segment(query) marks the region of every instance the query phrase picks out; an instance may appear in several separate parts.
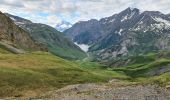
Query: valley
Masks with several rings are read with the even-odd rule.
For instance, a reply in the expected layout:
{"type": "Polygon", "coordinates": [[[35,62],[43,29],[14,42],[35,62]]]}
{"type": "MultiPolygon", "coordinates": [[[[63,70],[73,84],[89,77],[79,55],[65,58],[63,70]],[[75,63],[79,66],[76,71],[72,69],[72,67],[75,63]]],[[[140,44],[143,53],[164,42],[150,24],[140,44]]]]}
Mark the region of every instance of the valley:
{"type": "MultiPolygon", "coordinates": [[[[169,68],[170,60],[161,58],[155,61],[154,60],[149,62],[143,63],[137,63],[142,60],[139,60],[132,64],[127,67],[113,68],[108,66],[93,62],[79,61],[69,61],[55,56],[49,53],[45,52],[35,52],[17,55],[2,49],[0,51],[0,86],[1,86],[0,91],[0,98],[8,97],[7,100],[10,99],[34,99],[52,100],[56,98],[60,99],[62,98],[67,100],[74,99],[81,99],[79,100],[85,99],[92,100],[100,98],[102,100],[105,98],[108,100],[112,100],[114,98],[137,98],[142,100],[142,98],[146,98],[151,95],[151,96],[155,95],[155,98],[161,98],[161,100],[168,100],[170,81],[170,77],[169,79],[170,72],[166,72],[169,68]],[[133,91],[138,91],[138,97],[133,95],[133,91]],[[161,74],[158,70],[157,67],[165,70],[161,74]],[[148,94],[139,94],[147,92],[148,90],[148,94]],[[80,84],[78,85],[69,85],[71,84],[80,84]],[[156,92],[160,90],[162,92],[156,92]]],[[[143,59],[143,61],[151,58],[147,57],[143,59]]]]}
{"type": "MultiPolygon", "coordinates": [[[[98,19],[90,19],[86,21],[78,21],[74,23],[56,19],[59,18],[66,18],[62,14],[56,18],[55,16],[49,16],[48,11],[44,13],[38,13],[38,17],[37,21],[42,21],[42,23],[37,23],[34,19],[35,15],[28,15],[21,14],[24,18],[5,12],[0,12],[0,99],[5,100],[170,100],[170,22],[169,14],[165,14],[159,11],[145,11],[135,8],[128,7],[128,8],[116,13],[111,16],[98,19]],[[52,25],[56,20],[57,24],[52,26],[52,25]],[[46,20],[49,21],[47,24],[46,20]]],[[[76,15],[81,15],[81,13],[76,13],[76,15]]],[[[71,22],[75,18],[69,19],[71,22]]]]}
{"type": "Polygon", "coordinates": [[[86,62],[77,62],[65,60],[61,58],[55,56],[49,53],[41,52],[34,52],[26,54],[18,54],[20,55],[13,54],[7,51],[1,50],[0,57],[0,62],[1,60],[0,67],[0,87],[1,85],[0,92],[0,97],[13,96],[17,97],[19,96],[33,96],[31,95],[42,93],[42,91],[47,91],[57,89],[70,84],[87,83],[98,82],[102,82],[106,81],[115,77],[126,78],[126,76],[118,73],[114,72],[101,68],[102,66],[96,63],[86,62]],[[30,91],[31,93],[30,95],[29,93],[30,91]],[[27,94],[28,91],[28,95],[27,94]]]}

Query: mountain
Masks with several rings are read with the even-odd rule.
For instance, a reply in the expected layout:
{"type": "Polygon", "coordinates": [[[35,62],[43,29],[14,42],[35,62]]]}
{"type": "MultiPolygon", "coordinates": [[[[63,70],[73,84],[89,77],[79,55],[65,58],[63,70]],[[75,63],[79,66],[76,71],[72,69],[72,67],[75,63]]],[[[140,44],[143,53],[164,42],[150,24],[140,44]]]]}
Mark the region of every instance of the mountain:
{"type": "Polygon", "coordinates": [[[99,21],[94,19],[87,21],[78,22],[70,28],[68,30],[64,31],[65,35],[70,38],[75,42],[79,43],[80,44],[86,44],[90,45],[89,52],[90,52],[95,55],[92,55],[99,60],[102,60],[109,59],[121,56],[144,54],[150,52],[156,52],[162,50],[169,50],[170,44],[170,18],[166,15],[158,11],[148,11],[140,12],[140,10],[136,8],[128,8],[123,11],[119,13],[112,16],[100,19],[99,21]]]}
{"type": "Polygon", "coordinates": [[[29,36],[28,32],[27,32],[21,28],[16,25],[15,24],[11,19],[1,12],[0,13],[0,48],[7,49],[12,52],[15,53],[19,53],[20,49],[25,50],[45,50],[45,49],[42,44],[38,43],[37,43],[29,36]]]}
{"type": "Polygon", "coordinates": [[[28,32],[31,37],[32,38],[37,42],[42,44],[46,46],[44,47],[47,47],[49,51],[50,52],[60,57],[62,57],[68,59],[81,59],[87,56],[86,55],[78,46],[77,46],[70,40],[65,37],[64,37],[63,33],[62,33],[58,31],[54,28],[44,24],[38,23],[34,23],[26,19],[18,17],[18,16],[11,15],[9,14],[5,14],[8,16],[15,22],[15,24],[22,28],[24,30],[28,32]]]}
{"type": "MultiPolygon", "coordinates": [[[[138,9],[128,9],[112,17],[118,21],[112,23],[112,33],[106,31],[109,29],[105,29],[105,32],[97,33],[93,36],[89,31],[89,37],[82,38],[86,36],[85,32],[82,36],[77,33],[78,37],[73,41],[81,43],[84,45],[76,44],[83,47],[87,50],[90,45],[88,57],[91,53],[99,60],[101,59],[118,57],[118,59],[112,59],[108,61],[96,62],[91,62],[87,59],[73,61],[67,59],[82,59],[86,56],[84,52],[80,50],[80,48],[73,44],[73,42],[64,37],[64,34],[51,27],[50,26],[38,23],[34,23],[28,20],[15,16],[7,14],[5,15],[0,13],[0,88],[0,98],[6,100],[25,100],[29,99],[56,100],[68,99],[75,100],[97,100],[100,98],[101,100],[126,99],[132,99],[143,100],[147,98],[148,100],[152,99],[169,100],[170,90],[170,52],[164,51],[153,53],[153,51],[168,50],[169,44],[168,45],[169,18],[160,12],[154,12],[148,11],[140,13],[138,9]],[[41,50],[41,45],[48,48],[49,51],[53,53],[40,51],[36,51],[20,54],[15,54],[11,53],[11,50],[16,53],[21,53],[25,50],[41,50]],[[134,55],[136,54],[145,53],[152,52],[144,55],[134,55]],[[133,56],[121,56],[124,55],[133,54],[133,56]],[[59,55],[61,57],[54,56],[53,54],[59,55]],[[65,60],[59,57],[67,58],[65,60]],[[85,39],[83,41],[79,38],[85,39]]],[[[92,20],[86,23],[95,25],[99,23],[98,20],[92,20]]],[[[104,30],[104,25],[97,30],[89,29],[93,32],[97,31],[100,32],[100,28],[104,30]]],[[[105,28],[110,25],[106,22],[105,28]]],[[[96,26],[91,26],[95,29],[96,26]]]]}
{"type": "Polygon", "coordinates": [[[170,14],[168,14],[167,15],[170,19],[170,14]]]}
{"type": "Polygon", "coordinates": [[[81,21],[75,24],[70,28],[63,32],[65,33],[67,37],[71,38],[73,41],[78,43],[79,44],[91,44],[98,38],[99,38],[101,33],[98,31],[102,28],[101,27],[98,21],[94,19],[92,19],[88,21],[81,21]]]}
{"type": "Polygon", "coordinates": [[[73,25],[71,23],[64,21],[62,21],[55,26],[55,27],[58,31],[62,32],[71,27],[73,25]]]}

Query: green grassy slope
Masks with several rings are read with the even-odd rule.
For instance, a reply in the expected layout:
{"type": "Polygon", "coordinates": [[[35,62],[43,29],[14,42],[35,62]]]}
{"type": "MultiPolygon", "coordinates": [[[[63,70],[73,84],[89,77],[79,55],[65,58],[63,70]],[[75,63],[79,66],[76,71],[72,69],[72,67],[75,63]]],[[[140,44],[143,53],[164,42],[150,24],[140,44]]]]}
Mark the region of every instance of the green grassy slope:
{"type": "Polygon", "coordinates": [[[144,65],[137,64],[125,67],[117,68],[113,69],[116,71],[122,71],[126,73],[128,75],[132,77],[137,77],[142,76],[146,77],[147,76],[147,72],[151,72],[150,71],[158,69],[158,70],[164,67],[164,66],[167,67],[166,65],[170,64],[170,59],[161,59],[157,60],[153,62],[146,64],[142,64],[144,65]]]}
{"type": "MultiPolygon", "coordinates": [[[[49,53],[41,52],[36,52],[25,54],[21,54],[15,55],[17,54],[8,53],[8,51],[7,50],[4,54],[5,50],[2,49],[0,51],[0,97],[13,96],[35,95],[36,95],[43,92],[41,91],[48,91],[48,90],[60,88],[67,85],[72,84],[82,83],[97,82],[101,82],[106,81],[114,77],[118,77],[119,73],[114,72],[103,69],[101,69],[99,65],[96,65],[96,63],[86,63],[88,67],[93,66],[97,68],[92,70],[90,68],[86,68],[86,65],[79,62],[68,61],[61,58],[55,56],[49,53]]],[[[122,75],[121,75],[122,78],[127,77],[122,75]]]]}
{"type": "Polygon", "coordinates": [[[13,19],[14,21],[14,22],[18,23],[21,28],[28,32],[29,36],[36,42],[44,45],[42,46],[49,49],[47,50],[57,56],[67,59],[72,60],[83,59],[87,56],[85,52],[83,51],[70,40],[64,36],[64,34],[58,31],[54,28],[48,25],[43,24],[39,23],[34,23],[26,19],[16,16],[6,13],[5,15],[13,19]]]}
{"type": "Polygon", "coordinates": [[[53,53],[53,54],[66,59],[74,59],[72,60],[82,59],[86,57],[86,53],[84,52],[70,40],[64,37],[63,33],[62,33],[51,27],[47,25],[34,23],[30,23],[32,24],[26,24],[23,26],[22,26],[25,30],[29,29],[31,30],[28,30],[29,33],[32,38],[33,39],[39,43],[42,43],[43,44],[48,48],[49,52],[53,53]]]}
{"type": "Polygon", "coordinates": [[[24,54],[14,54],[2,48],[0,50],[0,98],[2,97],[13,96],[17,97],[22,96],[35,96],[43,92],[45,92],[63,87],[67,85],[74,84],[84,83],[99,82],[103,82],[107,81],[111,79],[118,79],[122,81],[120,82],[131,84],[131,82],[142,84],[151,83],[162,85],[167,86],[165,85],[170,85],[170,72],[162,73],[158,75],[151,76],[146,74],[149,72],[160,70],[160,68],[166,68],[169,63],[170,65],[170,60],[167,55],[167,53],[153,54],[145,55],[145,57],[139,57],[141,59],[137,59],[138,57],[135,57],[135,62],[131,63],[128,65],[123,67],[109,68],[108,67],[95,62],[79,61],[69,61],[58,57],[46,52],[35,52],[24,54]],[[155,59],[147,61],[146,59],[150,59],[151,57],[155,59]]]}
{"type": "Polygon", "coordinates": [[[123,60],[116,61],[115,63],[119,63],[121,65],[120,63],[124,63],[122,65],[126,63],[126,66],[113,67],[113,64],[112,67],[111,67],[113,71],[120,72],[125,74],[130,77],[131,77],[131,81],[135,81],[145,83],[158,83],[158,85],[170,85],[170,55],[169,57],[170,52],[161,52],[157,53],[150,53],[146,55],[137,56],[133,57],[127,58],[123,60]]]}

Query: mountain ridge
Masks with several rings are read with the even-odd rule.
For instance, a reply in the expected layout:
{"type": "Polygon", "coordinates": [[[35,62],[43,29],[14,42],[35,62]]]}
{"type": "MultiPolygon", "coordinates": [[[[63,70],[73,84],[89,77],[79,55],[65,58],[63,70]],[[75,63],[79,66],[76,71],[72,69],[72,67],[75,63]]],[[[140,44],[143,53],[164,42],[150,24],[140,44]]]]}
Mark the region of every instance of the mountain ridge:
{"type": "Polygon", "coordinates": [[[4,14],[1,11],[0,14],[0,41],[5,42],[12,45],[13,46],[19,49],[30,50],[43,50],[47,49],[40,43],[37,43],[30,37],[26,31],[14,24],[14,22],[4,14]]]}
{"type": "Polygon", "coordinates": [[[93,58],[98,58],[98,60],[103,60],[117,57],[122,56],[140,54],[144,54],[149,52],[153,52],[163,50],[169,50],[169,40],[168,35],[169,37],[170,23],[170,18],[166,15],[158,11],[146,11],[142,12],[138,9],[136,8],[130,9],[132,8],[128,8],[117,14],[115,14],[109,17],[103,18],[98,21],[99,20],[93,20],[85,21],[77,23],[72,27],[64,32],[66,36],[70,38],[75,42],[79,43],[80,44],[87,44],[92,46],[89,48],[89,52],[93,53],[95,57],[93,58]]]}
{"type": "Polygon", "coordinates": [[[84,51],[83,51],[70,40],[65,37],[62,33],[58,31],[54,28],[50,26],[44,24],[38,23],[34,23],[26,19],[16,16],[9,14],[5,14],[8,16],[15,22],[15,24],[22,28],[23,30],[27,31],[31,38],[35,41],[42,44],[46,47],[48,48],[49,52],[50,52],[60,57],[62,57],[68,59],[82,59],[87,56],[86,55],[84,51]]]}

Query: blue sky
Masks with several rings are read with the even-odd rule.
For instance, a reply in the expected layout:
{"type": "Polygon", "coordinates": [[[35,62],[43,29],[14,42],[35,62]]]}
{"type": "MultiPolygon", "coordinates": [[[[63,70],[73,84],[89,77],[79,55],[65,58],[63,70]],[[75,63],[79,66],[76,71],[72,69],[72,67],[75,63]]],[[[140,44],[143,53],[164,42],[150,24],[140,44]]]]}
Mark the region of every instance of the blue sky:
{"type": "Polygon", "coordinates": [[[83,21],[91,19],[99,19],[103,17],[107,17],[119,12],[127,8],[128,7],[134,7],[138,8],[142,11],[149,10],[153,10],[160,11],[166,14],[170,12],[170,0],[0,0],[0,11],[9,13],[26,18],[31,20],[34,22],[47,24],[53,26],[57,25],[56,24],[61,22],[62,20],[74,23],[78,21],[83,21]]]}

